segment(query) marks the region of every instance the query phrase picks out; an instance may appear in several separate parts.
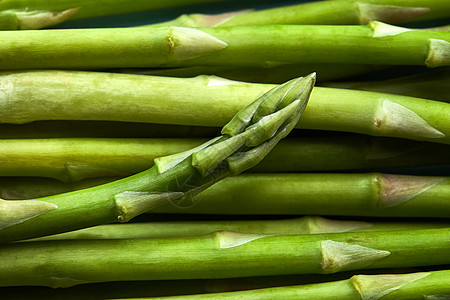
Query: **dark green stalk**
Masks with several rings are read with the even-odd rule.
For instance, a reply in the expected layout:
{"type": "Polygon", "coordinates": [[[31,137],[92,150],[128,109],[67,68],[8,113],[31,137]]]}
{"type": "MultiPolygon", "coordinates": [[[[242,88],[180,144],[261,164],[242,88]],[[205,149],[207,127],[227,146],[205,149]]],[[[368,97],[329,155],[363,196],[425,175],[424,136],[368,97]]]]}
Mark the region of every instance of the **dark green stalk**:
{"type": "Polygon", "coordinates": [[[398,222],[392,221],[365,221],[351,220],[329,219],[317,216],[307,216],[298,218],[275,220],[261,220],[207,221],[198,220],[194,221],[172,221],[119,224],[101,225],[70,232],[34,239],[32,241],[79,239],[131,239],[164,238],[198,236],[209,234],[218,231],[231,231],[252,234],[277,235],[290,235],[313,234],[348,232],[386,231],[440,228],[450,227],[450,221],[419,221],[415,220],[398,222]]]}
{"type": "MultiPolygon", "coordinates": [[[[205,142],[207,138],[199,139],[110,139],[104,138],[90,139],[82,138],[53,139],[26,139],[0,140],[1,155],[0,160],[0,176],[32,176],[53,178],[66,182],[98,177],[122,177],[140,172],[152,166],[155,158],[187,150],[205,142]]],[[[352,170],[377,170],[389,168],[434,166],[450,163],[450,146],[432,143],[418,142],[399,139],[378,138],[358,135],[335,135],[325,134],[321,136],[309,136],[287,139],[279,143],[269,155],[256,166],[248,171],[259,172],[290,172],[352,170]]],[[[0,189],[3,196],[17,194],[13,188],[23,186],[33,190],[34,180],[18,181],[0,179],[0,189]]],[[[37,184],[46,184],[44,181],[37,184]]]]}
{"type": "Polygon", "coordinates": [[[127,1],[113,0],[98,0],[94,1],[86,0],[54,0],[50,1],[44,0],[3,0],[0,4],[0,30],[33,29],[38,29],[58,24],[70,20],[81,19],[122,14],[142,11],[204,3],[223,1],[224,0],[176,0],[168,1],[154,0],[150,1],[142,0],[127,1]]]}
{"type": "Polygon", "coordinates": [[[450,102],[450,96],[448,92],[450,89],[450,69],[444,68],[412,75],[384,80],[365,81],[341,82],[332,82],[323,84],[323,86],[338,88],[355,89],[379,92],[393,94],[403,95],[447,102],[450,102]]]}
{"type": "Polygon", "coordinates": [[[74,192],[30,200],[16,201],[0,200],[0,243],[47,235],[102,224],[117,222],[125,222],[138,215],[164,203],[188,200],[208,187],[229,175],[236,175],[255,165],[283,138],[290,132],[297,122],[306,105],[314,83],[315,73],[305,78],[300,78],[286,83],[271,90],[240,111],[236,115],[222,130],[223,136],[211,140],[197,147],[184,152],[156,159],[153,167],[145,171],[129,177],[103,185],[74,192]]]}
{"type": "Polygon", "coordinates": [[[176,300],[187,299],[232,299],[264,300],[278,299],[291,300],[301,299],[305,300],[328,299],[346,299],[350,300],[371,299],[389,299],[400,300],[398,299],[418,300],[427,299],[431,300],[448,299],[450,296],[450,270],[400,274],[364,275],[356,275],[346,280],[320,283],[308,285],[286,286],[235,292],[172,296],[174,297],[163,297],[141,298],[139,299],[171,299],[176,300]]]}
{"type": "Polygon", "coordinates": [[[156,24],[159,26],[165,25],[195,27],[221,27],[277,24],[319,24],[340,25],[363,24],[376,20],[392,24],[405,23],[423,20],[430,20],[450,17],[450,5],[448,1],[442,0],[435,0],[431,1],[423,0],[343,0],[335,1],[309,1],[312,3],[303,3],[295,5],[289,5],[276,8],[254,11],[239,11],[232,13],[226,13],[215,15],[205,15],[199,14],[183,15],[172,21],[156,24]]]}
{"type": "Polygon", "coordinates": [[[0,267],[0,286],[29,285],[39,285],[57,287],[93,282],[172,279],[203,279],[298,274],[321,274],[363,269],[400,268],[438,265],[450,263],[449,228],[406,231],[343,233],[289,236],[276,236],[238,233],[225,231],[206,236],[183,238],[118,240],[75,240],[17,243],[1,246],[0,255],[4,260],[0,267]]]}
{"type": "Polygon", "coordinates": [[[193,199],[194,205],[188,209],[182,209],[169,205],[162,206],[153,212],[168,213],[247,214],[256,214],[267,215],[271,214],[300,215],[335,215],[409,217],[439,217],[448,218],[450,214],[450,204],[448,200],[450,193],[450,179],[446,177],[420,176],[381,174],[305,174],[248,174],[242,175],[238,178],[229,178],[206,190],[193,199]]]}

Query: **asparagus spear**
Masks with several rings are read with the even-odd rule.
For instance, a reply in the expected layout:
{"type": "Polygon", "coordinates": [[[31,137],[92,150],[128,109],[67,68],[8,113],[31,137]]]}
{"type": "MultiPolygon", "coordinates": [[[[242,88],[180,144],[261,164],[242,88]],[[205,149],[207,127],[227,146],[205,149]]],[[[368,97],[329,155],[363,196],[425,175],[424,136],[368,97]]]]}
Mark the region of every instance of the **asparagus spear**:
{"type": "Polygon", "coordinates": [[[222,1],[224,0],[179,0],[165,1],[157,0],[147,1],[143,0],[125,1],[107,1],[103,0],[99,1],[79,0],[55,0],[51,1],[41,0],[3,0],[0,4],[0,30],[25,29],[38,29],[51,26],[57,24],[70,20],[80,19],[128,13],[147,10],[151,10],[196,4],[222,1]]]}
{"type": "Polygon", "coordinates": [[[304,285],[277,287],[224,293],[217,293],[190,295],[185,295],[164,297],[140,298],[141,299],[180,299],[247,299],[251,300],[274,299],[281,299],[285,300],[294,299],[314,300],[317,299],[353,299],[357,300],[364,299],[406,299],[410,300],[419,299],[448,299],[450,296],[450,270],[435,271],[400,274],[356,275],[347,280],[327,282],[308,285],[304,285]]]}
{"type": "Polygon", "coordinates": [[[0,248],[0,255],[4,260],[0,267],[0,286],[37,285],[60,287],[92,282],[141,280],[223,278],[314,273],[332,273],[352,270],[440,265],[450,263],[450,250],[448,243],[450,228],[435,229],[327,234],[286,236],[276,236],[238,233],[225,231],[199,237],[156,239],[110,240],[74,240],[16,243],[5,245],[0,248]]]}
{"type": "Polygon", "coordinates": [[[329,233],[371,231],[387,231],[421,229],[450,227],[450,222],[446,221],[419,221],[415,220],[398,222],[392,221],[371,221],[328,219],[317,216],[305,216],[297,218],[274,220],[265,220],[203,221],[199,220],[193,221],[173,221],[120,224],[101,225],[74,231],[33,239],[32,241],[75,239],[133,239],[164,238],[198,236],[209,234],[218,231],[231,231],[252,234],[275,235],[290,235],[313,234],[329,233]]]}
{"type": "Polygon", "coordinates": [[[270,214],[335,215],[407,217],[439,217],[448,218],[450,214],[450,204],[448,200],[450,191],[450,179],[446,177],[381,174],[306,174],[244,174],[237,178],[229,178],[197,195],[193,200],[194,205],[188,209],[182,209],[169,205],[162,206],[152,212],[177,213],[250,214],[270,214]]]}
{"type": "MultiPolygon", "coordinates": [[[[88,72],[64,71],[31,71],[21,72],[3,73],[0,80],[6,101],[0,102],[0,121],[7,123],[22,123],[40,120],[106,120],[174,124],[182,125],[223,126],[238,110],[269,89],[274,85],[244,83],[227,80],[216,77],[174,78],[88,72]]],[[[310,102],[297,128],[354,132],[372,135],[396,137],[450,144],[450,104],[409,97],[361,91],[325,88],[314,88],[310,102]]]]}
{"type": "Polygon", "coordinates": [[[309,3],[303,3],[256,11],[239,11],[232,13],[226,13],[215,15],[205,15],[199,14],[183,15],[172,21],[164,22],[156,25],[162,26],[163,25],[194,27],[219,27],[276,24],[320,24],[339,25],[366,24],[370,21],[376,20],[393,24],[450,17],[450,5],[448,1],[442,0],[435,0],[431,1],[423,0],[412,0],[408,1],[398,0],[343,0],[339,1],[316,1],[309,3]]]}
{"type": "Polygon", "coordinates": [[[283,138],[290,132],[297,122],[305,107],[314,84],[315,73],[306,77],[290,81],[271,90],[237,113],[235,117],[222,128],[222,137],[213,139],[193,149],[177,154],[156,159],[155,166],[145,171],[118,181],[84,190],[31,200],[16,201],[0,200],[0,242],[5,242],[47,235],[102,224],[120,221],[125,222],[138,215],[166,202],[180,202],[191,198],[209,186],[229,175],[237,174],[255,165],[283,138]]]}
{"type": "Polygon", "coordinates": [[[340,82],[331,82],[323,84],[323,86],[333,87],[337,88],[356,89],[380,92],[394,94],[404,95],[441,101],[450,102],[450,96],[448,92],[450,89],[450,70],[445,68],[426,72],[385,80],[364,81],[360,82],[357,81],[349,82],[344,81],[340,82]]]}
{"type": "MultiPolygon", "coordinates": [[[[89,178],[102,177],[122,177],[142,171],[152,166],[155,158],[187,150],[207,141],[204,139],[115,139],[99,138],[95,139],[77,138],[53,139],[26,139],[0,140],[1,155],[0,160],[0,176],[30,176],[54,178],[64,182],[77,181],[89,178]]],[[[269,155],[249,171],[258,172],[289,172],[351,170],[383,170],[403,167],[426,167],[446,164],[450,164],[450,146],[440,144],[356,135],[325,135],[290,138],[279,143],[269,155]]],[[[3,196],[17,194],[13,190],[21,185],[26,189],[33,189],[34,180],[26,180],[25,187],[21,181],[0,180],[1,192],[3,196]]],[[[47,183],[38,181],[37,185],[47,183]]]]}
{"type": "Polygon", "coordinates": [[[178,67],[202,65],[226,65],[263,67],[296,63],[337,63],[399,65],[415,65],[431,67],[448,66],[450,62],[448,55],[450,40],[450,32],[411,30],[374,21],[367,25],[352,26],[312,25],[272,25],[205,28],[171,27],[90,29],[7,31],[0,32],[0,38],[3,42],[0,51],[1,60],[0,69],[43,69],[47,68],[70,69],[120,68],[145,67],[178,67]]]}

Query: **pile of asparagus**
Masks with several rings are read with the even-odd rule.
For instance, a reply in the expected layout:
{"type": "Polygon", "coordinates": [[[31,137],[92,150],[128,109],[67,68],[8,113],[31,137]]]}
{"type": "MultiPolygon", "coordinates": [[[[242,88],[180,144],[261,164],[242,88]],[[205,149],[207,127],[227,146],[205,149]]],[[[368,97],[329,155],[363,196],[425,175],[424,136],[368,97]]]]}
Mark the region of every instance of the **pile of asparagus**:
{"type": "Polygon", "coordinates": [[[446,0],[353,0],[283,1],[185,0],[170,1],[5,0],[0,2],[0,255],[0,294],[7,299],[311,299],[450,299],[450,29],[450,2],[446,0]],[[82,28],[93,21],[99,28],[82,28]],[[123,23],[124,13],[133,25],[123,23]]]}

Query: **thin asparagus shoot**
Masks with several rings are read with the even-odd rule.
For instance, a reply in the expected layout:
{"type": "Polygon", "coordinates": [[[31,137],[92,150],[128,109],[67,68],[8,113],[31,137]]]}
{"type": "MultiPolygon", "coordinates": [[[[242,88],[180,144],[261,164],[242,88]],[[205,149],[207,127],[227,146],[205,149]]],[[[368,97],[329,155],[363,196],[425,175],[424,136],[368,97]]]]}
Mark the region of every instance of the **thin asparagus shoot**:
{"type": "Polygon", "coordinates": [[[166,202],[177,203],[188,201],[194,196],[213,184],[230,175],[236,175],[255,165],[283,138],[292,130],[306,106],[315,80],[315,73],[303,78],[295,79],[273,89],[242,110],[224,127],[222,136],[211,140],[193,149],[180,153],[155,159],[155,166],[145,171],[118,181],[87,189],[43,198],[18,201],[0,200],[0,243],[47,235],[106,223],[125,222],[138,215],[166,202]]]}
{"type": "Polygon", "coordinates": [[[287,300],[302,299],[306,300],[325,299],[347,299],[351,300],[370,299],[412,299],[448,299],[450,292],[450,270],[441,270],[439,271],[421,272],[397,274],[362,275],[355,275],[348,279],[339,281],[333,281],[313,284],[275,287],[242,291],[189,295],[170,296],[164,297],[138,298],[143,300],[146,299],[168,299],[178,300],[187,299],[250,299],[254,300],[273,299],[283,299],[287,300]]]}

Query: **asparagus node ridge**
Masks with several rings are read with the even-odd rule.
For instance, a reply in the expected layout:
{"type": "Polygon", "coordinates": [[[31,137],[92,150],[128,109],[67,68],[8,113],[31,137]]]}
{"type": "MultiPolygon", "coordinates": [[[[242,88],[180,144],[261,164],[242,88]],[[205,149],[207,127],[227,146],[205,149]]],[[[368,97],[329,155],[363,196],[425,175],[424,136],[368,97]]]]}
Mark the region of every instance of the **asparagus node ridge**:
{"type": "Polygon", "coordinates": [[[331,240],[326,240],[321,242],[320,242],[322,261],[322,269],[324,273],[333,273],[346,270],[359,269],[366,267],[379,260],[392,254],[388,251],[381,250],[364,247],[359,245],[342,242],[338,242],[331,240]]]}
{"type": "Polygon", "coordinates": [[[448,66],[450,63],[450,43],[444,40],[434,39],[429,39],[429,47],[425,63],[429,68],[444,66],[448,66]]]}
{"type": "Polygon", "coordinates": [[[421,272],[417,273],[404,274],[370,275],[356,275],[349,279],[351,283],[355,289],[360,295],[362,300],[377,300],[390,293],[399,289],[408,284],[421,279],[425,277],[430,275],[432,273],[426,272],[421,272]]]}
{"type": "Polygon", "coordinates": [[[399,205],[410,200],[438,184],[445,181],[446,177],[416,176],[383,174],[379,174],[375,179],[380,185],[379,205],[380,209],[399,205]]]}
{"type": "Polygon", "coordinates": [[[52,26],[63,22],[68,20],[79,11],[79,8],[71,8],[60,11],[40,10],[15,10],[13,9],[0,12],[0,24],[1,29],[18,30],[27,30],[40,29],[46,27],[52,26]]]}
{"type": "Polygon", "coordinates": [[[360,2],[356,2],[358,12],[359,16],[359,23],[364,25],[371,21],[376,20],[383,22],[390,23],[403,23],[422,15],[430,11],[429,7],[407,7],[392,5],[385,5],[366,3],[360,2]]]}

